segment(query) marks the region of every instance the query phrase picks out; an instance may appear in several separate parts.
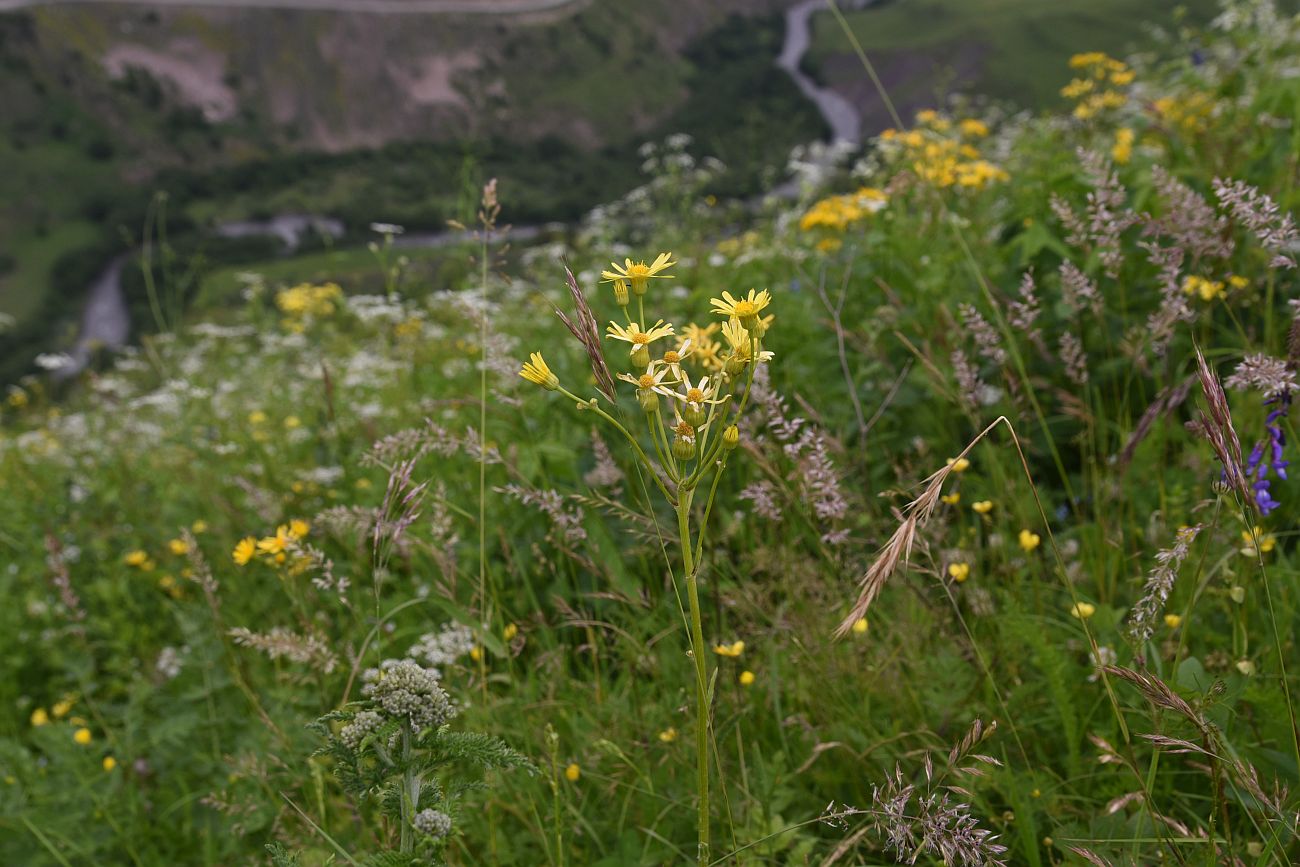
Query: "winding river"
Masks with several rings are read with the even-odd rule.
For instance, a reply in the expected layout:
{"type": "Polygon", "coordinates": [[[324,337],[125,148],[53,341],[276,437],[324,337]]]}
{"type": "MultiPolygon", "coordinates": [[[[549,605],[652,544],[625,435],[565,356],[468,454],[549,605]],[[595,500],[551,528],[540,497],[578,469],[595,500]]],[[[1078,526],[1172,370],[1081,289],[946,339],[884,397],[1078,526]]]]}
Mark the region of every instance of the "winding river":
{"type": "MultiPolygon", "coordinates": [[[[776,64],[789,75],[801,92],[815,104],[830,128],[832,140],[857,144],[861,137],[861,114],[848,100],[830,89],[821,87],[801,70],[800,64],[811,44],[811,23],[814,13],[826,9],[825,0],[801,0],[786,11],[784,42],[776,64]]],[[[129,316],[121,281],[122,269],[132,257],[124,253],[112,260],[91,285],[82,314],[79,335],[71,351],[72,364],[57,371],[61,379],[71,376],[86,368],[96,348],[118,349],[125,346],[130,336],[129,316]]],[[[302,214],[283,214],[264,221],[242,221],[219,224],[212,231],[218,237],[278,237],[284,244],[286,253],[293,253],[310,232],[339,239],[344,233],[344,225],[334,218],[302,214]]],[[[461,232],[410,233],[394,240],[401,247],[442,247],[464,238],[461,232]]],[[[518,241],[537,233],[535,227],[517,227],[512,234],[518,241]]],[[[859,1],[848,5],[860,7],[868,4],[859,1]]]]}

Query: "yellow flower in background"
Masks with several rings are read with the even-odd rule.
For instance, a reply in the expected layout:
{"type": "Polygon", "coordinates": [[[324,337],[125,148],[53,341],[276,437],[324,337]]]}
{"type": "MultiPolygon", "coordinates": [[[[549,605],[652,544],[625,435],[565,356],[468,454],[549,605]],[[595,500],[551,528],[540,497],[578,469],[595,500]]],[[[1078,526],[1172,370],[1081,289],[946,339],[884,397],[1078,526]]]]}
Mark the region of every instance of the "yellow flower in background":
{"type": "Polygon", "coordinates": [[[971,137],[986,137],[989,133],[988,126],[983,122],[977,119],[968,118],[960,121],[958,126],[962,134],[971,137]]]}
{"type": "Polygon", "coordinates": [[[207,522],[201,519],[194,521],[191,526],[191,532],[196,535],[200,535],[207,532],[209,528],[209,526],[207,522]]]}
{"type": "Polygon", "coordinates": [[[171,553],[175,555],[182,556],[189,553],[189,545],[183,539],[175,538],[168,542],[168,547],[171,553]]]}
{"type": "Polygon", "coordinates": [[[1135,135],[1134,130],[1128,127],[1117,130],[1114,144],[1111,151],[1111,155],[1115,162],[1122,165],[1127,163],[1131,160],[1135,135]]]}
{"type": "Polygon", "coordinates": [[[947,571],[952,580],[958,583],[962,583],[968,579],[970,572],[970,567],[968,563],[962,562],[954,562],[948,566],[947,571]]]}
{"type": "Polygon", "coordinates": [[[40,727],[46,725],[51,721],[48,713],[44,708],[37,707],[30,716],[30,724],[34,727],[40,727]]]}
{"type": "Polygon", "coordinates": [[[741,686],[746,687],[750,686],[756,681],[756,676],[752,671],[746,670],[741,673],[738,678],[738,681],[741,686]]]}
{"type": "Polygon", "coordinates": [[[524,364],[519,373],[521,377],[550,391],[556,390],[559,386],[559,380],[552,372],[540,353],[535,352],[530,354],[530,361],[524,364]]]}
{"type": "Polygon", "coordinates": [[[947,459],[946,464],[954,473],[961,473],[969,469],[971,462],[964,456],[959,458],[951,458],[947,459]]]}
{"type": "Polygon", "coordinates": [[[264,411],[256,410],[248,414],[248,423],[255,425],[265,424],[269,418],[264,411]]]}
{"type": "Polygon", "coordinates": [[[678,733],[675,727],[670,727],[658,733],[658,739],[664,743],[672,743],[677,739],[678,733]]]}
{"type": "Polygon", "coordinates": [[[565,769],[564,774],[566,779],[570,782],[577,782],[580,778],[581,774],[581,770],[579,765],[575,763],[570,763],[565,769]]]}
{"type": "Polygon", "coordinates": [[[73,736],[74,742],[80,745],[87,745],[91,743],[93,738],[92,734],[89,729],[84,727],[76,730],[73,736]]]}
{"type": "Polygon", "coordinates": [[[854,634],[861,635],[866,634],[869,628],[869,624],[867,618],[861,617],[856,620],[851,628],[854,634]]]}
{"type": "Polygon", "coordinates": [[[1249,281],[1247,278],[1237,275],[1228,275],[1227,282],[1229,286],[1236,290],[1240,290],[1245,288],[1249,285],[1249,281]]]}
{"type": "Polygon", "coordinates": [[[102,767],[105,772],[112,772],[117,766],[117,762],[115,758],[111,756],[106,756],[102,761],[102,767]]]}
{"type": "Polygon", "coordinates": [[[1244,556],[1255,557],[1261,554],[1268,554],[1276,548],[1276,538],[1271,534],[1265,533],[1261,527],[1255,526],[1252,531],[1243,529],[1241,536],[1244,544],[1240,551],[1244,556]]]}
{"type": "Polygon", "coordinates": [[[941,501],[946,504],[951,505],[955,505],[959,503],[961,498],[960,492],[954,490],[954,492],[947,494],[941,496],[941,501]]]}
{"type": "Polygon", "coordinates": [[[291,319],[329,316],[335,312],[336,304],[343,296],[342,288],[334,283],[328,283],[316,285],[304,283],[279,291],[276,296],[277,307],[291,319]]]}
{"type": "Polygon", "coordinates": [[[144,551],[139,549],[128,552],[124,557],[124,562],[126,565],[142,569],[146,567],[149,561],[149,555],[144,551]]]}
{"type": "Polygon", "coordinates": [[[1027,529],[1022,529],[1019,534],[1018,539],[1019,546],[1026,552],[1031,552],[1039,546],[1041,540],[1039,535],[1027,529]]]}
{"type": "Polygon", "coordinates": [[[658,255],[652,264],[648,265],[643,261],[634,263],[629,257],[621,267],[616,263],[611,263],[611,270],[601,271],[602,282],[612,282],[624,280],[631,284],[632,291],[638,295],[644,295],[647,290],[649,278],[671,278],[673,275],[660,273],[676,264],[671,258],[671,253],[665,252],[658,255]]]}
{"type": "Polygon", "coordinates": [[[262,554],[281,555],[289,549],[294,541],[286,525],[280,525],[273,536],[264,537],[257,542],[257,552],[262,554]]]}
{"type": "Polygon", "coordinates": [[[508,642],[515,638],[519,631],[518,625],[511,623],[505,626],[503,630],[503,639],[508,642]]]}
{"type": "Polygon", "coordinates": [[[252,537],[245,537],[238,542],[232,553],[232,558],[236,565],[243,566],[252,560],[257,554],[257,541],[252,537]]]}
{"type": "Polygon", "coordinates": [[[292,430],[300,427],[302,423],[299,417],[295,415],[290,415],[284,419],[283,424],[284,428],[288,430],[292,430]]]}
{"type": "Polygon", "coordinates": [[[477,662],[483,659],[483,652],[481,647],[476,646],[470,649],[470,656],[473,661],[477,662]]]}
{"type": "Polygon", "coordinates": [[[981,515],[987,515],[994,507],[993,501],[988,500],[984,500],[972,503],[972,510],[981,515]]]}
{"type": "Polygon", "coordinates": [[[1085,620],[1091,617],[1095,614],[1096,609],[1093,604],[1086,602],[1079,602],[1071,606],[1070,612],[1071,616],[1081,620],[1085,620]]]}
{"type": "Polygon", "coordinates": [[[1190,295],[1196,294],[1202,301],[1210,302],[1223,295],[1224,291],[1224,283],[1220,281],[1214,281],[1195,275],[1188,275],[1184,280],[1181,288],[1184,293],[1190,295]]]}
{"type": "Polygon", "coordinates": [[[288,529],[289,535],[298,540],[304,539],[310,532],[310,523],[302,519],[293,519],[289,522],[288,529]]]}
{"type": "Polygon", "coordinates": [[[55,719],[61,719],[69,713],[75,704],[75,696],[69,694],[64,696],[60,701],[51,706],[51,713],[55,719]]]}
{"type": "Polygon", "coordinates": [[[738,640],[731,644],[719,644],[714,647],[714,652],[719,655],[730,658],[738,658],[743,654],[745,647],[745,642],[742,640],[738,640]]]}
{"type": "Polygon", "coordinates": [[[1176,629],[1182,624],[1182,617],[1177,614],[1171,613],[1164,616],[1164,623],[1171,629],[1176,629]]]}

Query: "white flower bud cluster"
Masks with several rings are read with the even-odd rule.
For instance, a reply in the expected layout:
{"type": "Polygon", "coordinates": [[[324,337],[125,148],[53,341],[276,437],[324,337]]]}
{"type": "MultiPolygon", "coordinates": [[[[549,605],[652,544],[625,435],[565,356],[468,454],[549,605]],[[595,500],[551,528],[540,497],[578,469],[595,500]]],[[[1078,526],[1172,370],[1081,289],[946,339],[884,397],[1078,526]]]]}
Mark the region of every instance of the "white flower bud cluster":
{"type": "Polygon", "coordinates": [[[442,725],[456,713],[447,694],[439,685],[439,674],[435,669],[425,668],[412,659],[385,660],[378,669],[367,670],[363,675],[364,685],[362,691],[388,716],[408,719],[415,730],[442,725]]]}
{"type": "Polygon", "coordinates": [[[452,824],[452,819],[448,814],[434,809],[424,809],[415,815],[413,819],[413,825],[417,831],[435,837],[444,837],[449,834],[452,824]]]}
{"type": "Polygon", "coordinates": [[[382,726],[384,719],[382,715],[374,711],[360,711],[350,723],[346,725],[340,730],[339,737],[350,749],[356,750],[364,738],[377,730],[382,726]]]}
{"type": "Polygon", "coordinates": [[[423,660],[427,666],[440,669],[453,664],[461,657],[469,653],[474,646],[473,635],[468,628],[458,624],[445,624],[439,632],[426,634],[421,637],[419,642],[411,647],[408,652],[409,656],[418,660],[423,660]]]}

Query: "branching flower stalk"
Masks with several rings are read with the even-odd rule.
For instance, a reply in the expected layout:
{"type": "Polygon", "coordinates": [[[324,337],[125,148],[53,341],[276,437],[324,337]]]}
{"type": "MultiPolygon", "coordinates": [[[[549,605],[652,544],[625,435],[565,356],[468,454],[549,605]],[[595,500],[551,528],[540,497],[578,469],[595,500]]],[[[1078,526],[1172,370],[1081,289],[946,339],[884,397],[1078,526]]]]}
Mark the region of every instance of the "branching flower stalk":
{"type": "MultiPolygon", "coordinates": [[[[602,273],[603,282],[611,283],[624,323],[610,322],[605,338],[628,344],[628,353],[617,378],[633,386],[645,428],[639,437],[600,404],[597,397],[581,398],[562,385],[540,353],[533,353],[519,374],[527,380],[571,399],[579,411],[591,411],[619,433],[675,513],[688,607],[688,627],[695,677],[698,825],[698,863],[710,864],[709,755],[710,684],[698,587],[703,561],[705,532],[728,459],[740,443],[739,420],[749,406],[756,367],[771,360],[772,353],[761,348],[772,318],[760,316],[771,300],[767,289],[736,298],[727,292],[712,300],[712,312],[724,318],[719,329],[728,346],[725,351],[707,338],[717,327],[688,326],[680,340],[673,325],[660,320],[648,325],[644,299],[652,278],[670,278],[671,254],[662,253],[650,264],[629,260],[602,273]],[[655,356],[653,344],[672,339],[675,346],[655,356]],[[707,480],[707,495],[698,509],[696,493],[707,480]],[[635,297],[636,319],[630,312],[635,297]]],[[[578,308],[578,325],[561,316],[587,350],[598,386],[612,405],[615,398],[603,350],[596,335],[594,317],[570,273],[570,287],[578,308]]]]}

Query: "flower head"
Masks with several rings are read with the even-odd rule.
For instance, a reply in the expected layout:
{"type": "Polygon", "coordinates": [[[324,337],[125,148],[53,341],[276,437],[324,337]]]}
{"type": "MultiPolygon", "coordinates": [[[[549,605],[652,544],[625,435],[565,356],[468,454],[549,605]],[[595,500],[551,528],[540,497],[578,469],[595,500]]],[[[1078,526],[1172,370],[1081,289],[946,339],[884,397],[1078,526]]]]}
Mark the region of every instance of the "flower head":
{"type": "Polygon", "coordinates": [[[1021,548],[1026,552],[1031,552],[1039,546],[1041,540],[1039,535],[1027,529],[1022,529],[1019,534],[1018,538],[1018,542],[1021,548]]]}
{"type": "Polygon", "coordinates": [[[723,291],[721,299],[711,299],[712,308],[713,312],[730,318],[737,318],[748,327],[756,321],[760,312],[767,307],[771,300],[770,293],[765,289],[757,292],[751,288],[747,296],[739,298],[733,297],[729,291],[723,291]]]}
{"type": "Polygon", "coordinates": [[[987,515],[994,507],[994,503],[989,500],[983,500],[972,503],[972,510],[981,515],[987,515]]]}
{"type": "Polygon", "coordinates": [[[868,633],[869,625],[867,618],[863,617],[859,617],[853,624],[851,628],[854,634],[862,635],[868,633]]]}
{"type": "Polygon", "coordinates": [[[738,640],[730,644],[719,644],[714,647],[714,652],[719,655],[730,658],[738,658],[743,654],[745,647],[745,642],[742,640],[738,640]]]}
{"type": "Polygon", "coordinates": [[[968,579],[970,572],[970,565],[965,562],[954,562],[949,565],[947,571],[952,580],[957,583],[962,583],[968,579]]]}
{"type": "Polygon", "coordinates": [[[665,337],[672,336],[674,332],[674,327],[659,320],[650,328],[643,330],[639,323],[633,322],[625,327],[611,321],[607,329],[607,337],[627,342],[632,346],[629,352],[633,353],[640,349],[647,348],[654,342],[665,337]]]}
{"type": "Polygon", "coordinates": [[[92,734],[88,728],[83,727],[77,729],[73,735],[74,742],[80,745],[86,745],[90,744],[93,738],[92,734]]]}
{"type": "Polygon", "coordinates": [[[255,538],[251,537],[245,537],[238,542],[232,553],[232,558],[236,565],[244,566],[253,559],[257,553],[257,542],[255,538]]]}
{"type": "Polygon", "coordinates": [[[1085,620],[1091,617],[1095,614],[1096,609],[1093,604],[1086,602],[1079,602],[1071,606],[1070,612],[1071,616],[1081,620],[1085,620]]]}
{"type": "Polygon", "coordinates": [[[664,252],[658,255],[652,264],[647,265],[644,261],[634,262],[629,257],[621,267],[616,263],[611,263],[611,270],[601,271],[602,282],[615,282],[617,292],[617,281],[623,280],[631,284],[632,291],[638,295],[645,295],[649,278],[669,278],[673,275],[659,273],[676,264],[671,258],[671,253],[664,252]]]}
{"type": "Polygon", "coordinates": [[[675,727],[670,727],[669,727],[658,734],[658,739],[664,743],[672,743],[677,739],[678,733],[675,727]]]}
{"type": "Polygon", "coordinates": [[[541,353],[533,352],[530,356],[530,361],[524,364],[519,372],[520,376],[548,390],[553,391],[559,387],[559,381],[546,363],[541,353]]]}
{"type": "Polygon", "coordinates": [[[579,765],[575,763],[571,763],[565,768],[564,775],[569,782],[577,782],[580,778],[581,774],[581,770],[579,765]]]}
{"type": "Polygon", "coordinates": [[[738,678],[739,684],[744,687],[749,687],[755,682],[756,676],[753,671],[746,670],[741,673],[738,678]]]}
{"type": "Polygon", "coordinates": [[[947,459],[946,465],[950,468],[952,473],[961,473],[969,469],[971,462],[965,457],[951,458],[947,459]]]}

